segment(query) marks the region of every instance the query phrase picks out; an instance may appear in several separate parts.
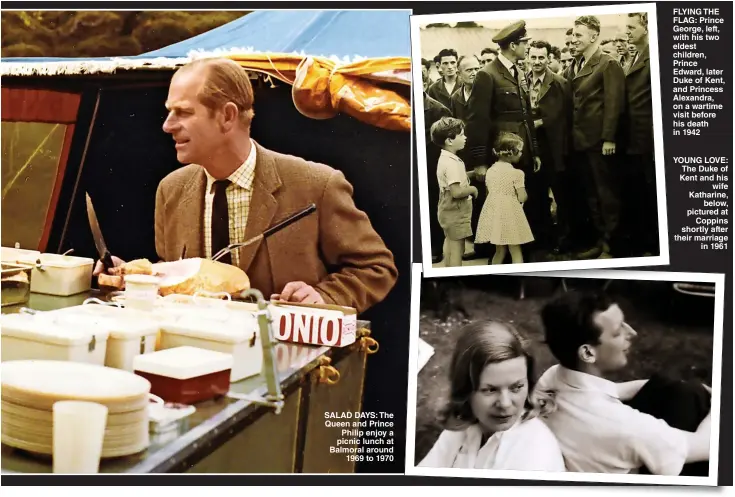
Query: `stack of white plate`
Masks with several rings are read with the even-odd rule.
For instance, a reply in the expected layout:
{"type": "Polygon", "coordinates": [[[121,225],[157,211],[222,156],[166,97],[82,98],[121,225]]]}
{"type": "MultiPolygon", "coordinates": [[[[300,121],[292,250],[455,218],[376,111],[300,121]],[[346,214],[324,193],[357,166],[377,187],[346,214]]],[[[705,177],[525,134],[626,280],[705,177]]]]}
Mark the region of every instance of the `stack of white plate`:
{"type": "Polygon", "coordinates": [[[37,453],[53,455],[53,403],[64,400],[75,400],[99,403],[109,408],[102,452],[102,458],[126,456],[145,450],[149,444],[148,408],[150,384],[146,379],[129,372],[92,364],[61,361],[26,360],[0,363],[0,380],[2,384],[0,396],[2,443],[12,447],[37,453]]]}

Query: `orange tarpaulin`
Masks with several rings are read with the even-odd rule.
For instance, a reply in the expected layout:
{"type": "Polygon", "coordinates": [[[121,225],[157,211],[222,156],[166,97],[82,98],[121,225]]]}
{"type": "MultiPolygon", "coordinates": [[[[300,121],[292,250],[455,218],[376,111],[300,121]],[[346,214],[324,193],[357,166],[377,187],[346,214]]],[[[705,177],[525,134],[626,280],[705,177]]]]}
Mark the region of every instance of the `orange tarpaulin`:
{"type": "Polygon", "coordinates": [[[263,73],[291,85],[294,104],[302,114],[315,119],[328,119],[342,112],[369,124],[389,130],[411,131],[411,114],[410,99],[393,90],[380,86],[381,82],[398,83],[410,86],[410,58],[391,58],[367,59],[342,65],[328,58],[304,56],[289,54],[253,54],[233,55],[225,55],[236,61],[245,69],[263,73]]]}

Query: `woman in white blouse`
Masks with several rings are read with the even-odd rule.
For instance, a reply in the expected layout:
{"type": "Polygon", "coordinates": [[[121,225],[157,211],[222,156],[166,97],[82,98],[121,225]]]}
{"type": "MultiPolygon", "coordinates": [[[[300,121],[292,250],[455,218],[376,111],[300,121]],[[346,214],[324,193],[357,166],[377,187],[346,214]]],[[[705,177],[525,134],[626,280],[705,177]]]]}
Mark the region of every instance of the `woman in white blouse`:
{"type": "Polygon", "coordinates": [[[438,417],[444,430],[426,457],[420,462],[419,466],[473,469],[491,469],[565,472],[564,460],[558,442],[553,434],[539,418],[551,412],[554,406],[551,398],[536,397],[541,393],[534,392],[534,360],[529,351],[525,339],[509,324],[491,321],[469,324],[460,330],[450,366],[450,397],[438,417]]]}

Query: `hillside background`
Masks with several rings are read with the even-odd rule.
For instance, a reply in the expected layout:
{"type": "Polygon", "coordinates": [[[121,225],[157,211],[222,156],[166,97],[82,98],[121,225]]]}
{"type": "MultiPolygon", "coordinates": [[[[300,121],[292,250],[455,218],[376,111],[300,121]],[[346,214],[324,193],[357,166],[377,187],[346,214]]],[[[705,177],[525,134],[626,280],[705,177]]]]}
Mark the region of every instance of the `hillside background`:
{"type": "Polygon", "coordinates": [[[184,40],[220,26],[249,13],[249,11],[200,11],[196,12],[180,11],[3,11],[1,15],[1,47],[2,57],[98,57],[139,55],[184,40]]]}

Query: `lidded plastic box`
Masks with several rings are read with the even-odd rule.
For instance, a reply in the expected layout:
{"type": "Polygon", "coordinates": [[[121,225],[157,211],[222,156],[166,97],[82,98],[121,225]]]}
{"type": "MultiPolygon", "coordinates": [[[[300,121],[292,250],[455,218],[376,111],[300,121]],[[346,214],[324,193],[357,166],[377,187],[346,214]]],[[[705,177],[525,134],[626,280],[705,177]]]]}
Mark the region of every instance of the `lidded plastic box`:
{"type": "Polygon", "coordinates": [[[55,360],[90,363],[104,366],[109,333],[104,327],[91,323],[69,323],[54,317],[52,313],[26,314],[4,314],[0,323],[1,329],[1,358],[2,362],[17,360],[55,360]]]}
{"type": "Polygon", "coordinates": [[[184,346],[160,351],[149,354],[139,355],[134,358],[134,373],[151,382],[151,393],[161,398],[165,401],[183,404],[191,404],[208,400],[228,394],[230,383],[230,374],[233,363],[233,357],[229,354],[191,347],[184,346]]]}
{"type": "Polygon", "coordinates": [[[8,258],[20,262],[34,265],[31,281],[31,292],[59,296],[70,296],[90,290],[91,286],[94,260],[90,258],[86,258],[64,255],[44,253],[14,249],[3,248],[3,259],[8,258]]]}
{"type": "Polygon", "coordinates": [[[232,382],[260,374],[262,370],[263,358],[261,339],[256,316],[250,312],[234,311],[223,308],[198,308],[194,306],[184,309],[176,305],[176,310],[168,310],[166,317],[162,320],[159,349],[170,349],[175,347],[190,346],[229,354],[233,356],[234,363],[232,368],[231,377],[232,382]]]}
{"type": "Polygon", "coordinates": [[[51,312],[57,315],[57,319],[63,322],[87,324],[107,330],[109,335],[104,363],[105,366],[133,372],[133,358],[138,355],[155,352],[160,326],[153,318],[145,319],[142,314],[115,306],[97,305],[92,305],[83,305],[71,307],[51,312]]]}

